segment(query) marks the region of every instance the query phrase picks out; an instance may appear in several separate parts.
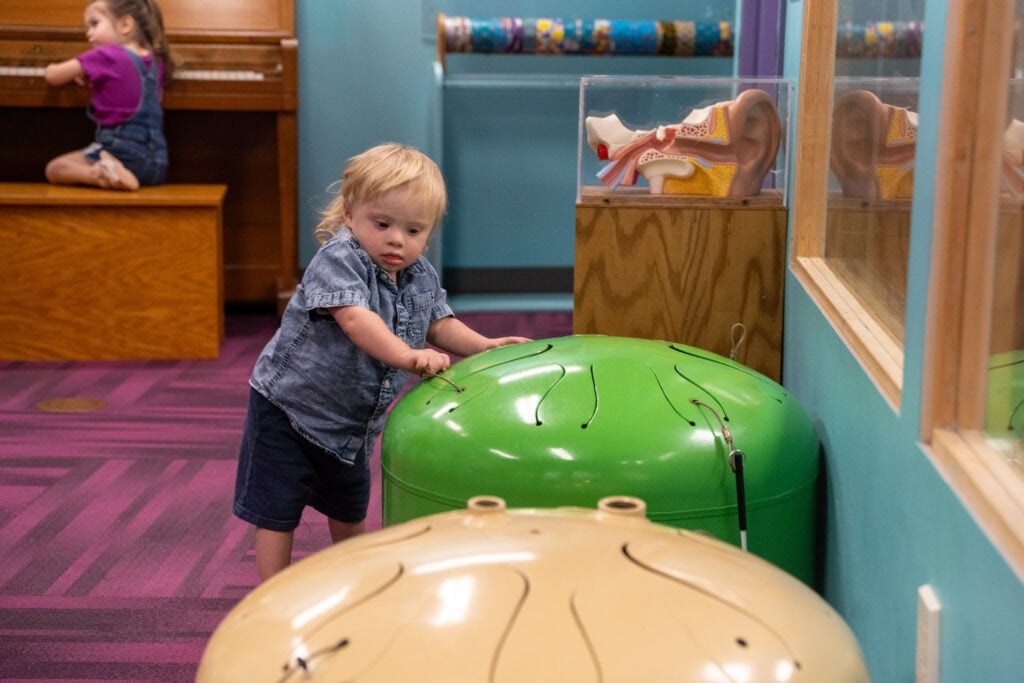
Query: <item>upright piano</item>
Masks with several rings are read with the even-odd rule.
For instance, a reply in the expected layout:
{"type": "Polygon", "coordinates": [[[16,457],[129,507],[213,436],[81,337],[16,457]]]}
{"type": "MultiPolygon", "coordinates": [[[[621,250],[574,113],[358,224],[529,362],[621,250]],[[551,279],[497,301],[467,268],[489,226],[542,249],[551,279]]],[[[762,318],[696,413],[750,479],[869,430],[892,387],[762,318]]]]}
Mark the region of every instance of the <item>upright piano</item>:
{"type": "MultiPolygon", "coordinates": [[[[230,303],[281,305],[294,287],[297,276],[297,49],[293,0],[159,0],[176,72],[164,93],[165,124],[170,160],[167,183],[224,183],[229,187],[223,210],[225,298],[230,303]]],[[[87,145],[94,136],[94,125],[84,113],[89,97],[87,86],[48,87],[42,74],[46,64],[70,58],[88,49],[83,20],[86,0],[3,0],[0,4],[0,182],[45,182],[44,167],[50,158],[87,145]]],[[[139,239],[145,239],[145,226],[140,226],[139,239]]]]}

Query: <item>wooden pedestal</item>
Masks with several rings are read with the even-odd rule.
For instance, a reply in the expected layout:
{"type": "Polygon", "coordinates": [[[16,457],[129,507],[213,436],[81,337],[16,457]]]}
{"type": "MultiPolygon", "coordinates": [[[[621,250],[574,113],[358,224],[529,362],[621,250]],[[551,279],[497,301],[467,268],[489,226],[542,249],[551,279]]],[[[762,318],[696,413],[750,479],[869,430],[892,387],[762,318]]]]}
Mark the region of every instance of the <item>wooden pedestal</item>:
{"type": "Polygon", "coordinates": [[[574,281],[574,333],[614,335],[667,340],[702,348],[729,358],[733,345],[733,325],[741,322],[747,333],[734,358],[775,380],[781,380],[782,317],[787,213],[777,196],[744,200],[612,195],[587,188],[576,207],[576,239],[574,281]]]}
{"type": "Polygon", "coordinates": [[[221,206],[227,188],[222,185],[166,185],[128,192],[38,184],[0,184],[0,360],[67,360],[216,358],[223,335],[223,300],[221,206]]]}

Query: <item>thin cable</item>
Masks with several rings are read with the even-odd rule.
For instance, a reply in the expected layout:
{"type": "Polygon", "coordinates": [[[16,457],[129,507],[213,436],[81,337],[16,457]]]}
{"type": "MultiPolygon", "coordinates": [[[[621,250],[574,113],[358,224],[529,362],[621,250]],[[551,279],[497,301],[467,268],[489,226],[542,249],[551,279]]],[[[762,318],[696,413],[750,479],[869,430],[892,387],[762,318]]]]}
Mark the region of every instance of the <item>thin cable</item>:
{"type": "Polygon", "coordinates": [[[718,413],[713,407],[698,399],[690,399],[691,404],[701,407],[707,408],[715,417],[719,423],[722,433],[722,434],[731,453],[734,449],[732,436],[730,431],[718,413]]]}
{"type": "Polygon", "coordinates": [[[713,414],[719,423],[723,437],[729,450],[728,463],[736,478],[736,488],[738,523],[742,550],[747,551],[747,521],[745,497],[745,488],[743,468],[743,453],[734,447],[733,439],[730,431],[717,411],[711,406],[697,399],[690,399],[691,404],[705,408],[713,414]]]}
{"type": "Polygon", "coordinates": [[[278,683],[284,683],[295,673],[301,671],[304,677],[309,674],[309,667],[312,660],[337,651],[348,646],[349,642],[348,638],[343,638],[338,643],[327,646],[311,653],[306,658],[296,656],[294,662],[285,666],[282,678],[279,679],[278,683]]]}
{"type": "Polygon", "coordinates": [[[458,385],[447,378],[439,374],[426,371],[420,376],[427,378],[434,378],[439,379],[445,382],[455,389],[457,393],[461,393],[466,389],[458,385]]]}
{"type": "Polygon", "coordinates": [[[746,336],[746,327],[741,323],[738,322],[733,324],[730,330],[730,339],[731,347],[729,356],[731,360],[737,360],[740,347],[742,346],[746,336]],[[741,331],[738,341],[736,338],[737,327],[741,331]]]}

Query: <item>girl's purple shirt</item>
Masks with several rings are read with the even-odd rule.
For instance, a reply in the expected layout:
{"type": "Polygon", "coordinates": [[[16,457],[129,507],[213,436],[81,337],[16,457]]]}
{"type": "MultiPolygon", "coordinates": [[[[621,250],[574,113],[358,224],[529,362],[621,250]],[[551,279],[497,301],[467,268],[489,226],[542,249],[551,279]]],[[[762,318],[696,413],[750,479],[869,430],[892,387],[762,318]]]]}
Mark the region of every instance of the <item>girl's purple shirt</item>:
{"type": "MultiPolygon", "coordinates": [[[[83,68],[91,89],[91,101],[94,117],[98,124],[106,126],[113,126],[129,119],[135,112],[139,105],[142,91],[141,79],[126,48],[120,45],[106,45],[88,50],[77,57],[83,68]]],[[[147,69],[151,65],[155,55],[151,54],[141,58],[147,69]]],[[[159,81],[162,92],[164,80],[164,69],[161,63],[159,81]]]]}

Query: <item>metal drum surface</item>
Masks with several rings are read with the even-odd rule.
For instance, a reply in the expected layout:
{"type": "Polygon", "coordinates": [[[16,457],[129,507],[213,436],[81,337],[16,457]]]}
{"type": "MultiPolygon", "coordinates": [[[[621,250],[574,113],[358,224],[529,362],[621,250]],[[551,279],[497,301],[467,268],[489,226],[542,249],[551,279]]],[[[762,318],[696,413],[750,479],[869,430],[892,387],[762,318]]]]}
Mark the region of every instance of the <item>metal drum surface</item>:
{"type": "Polygon", "coordinates": [[[730,464],[726,432],[743,455],[748,549],[811,584],[814,579],[814,551],[819,442],[809,417],[792,395],[775,382],[749,368],[707,351],[671,342],[596,335],[577,335],[497,348],[455,363],[442,377],[422,381],[395,404],[383,434],[382,449],[384,524],[392,524],[439,512],[462,509],[469,498],[482,494],[501,496],[512,507],[594,506],[601,497],[623,494],[645,499],[650,520],[676,527],[703,530],[724,541],[740,545],[736,479],[730,464]]]}
{"type": "Polygon", "coordinates": [[[229,681],[293,683],[305,682],[536,683],[743,683],[863,683],[869,680],[857,640],[838,614],[807,586],[767,562],[704,535],[652,523],[645,518],[643,501],[625,496],[602,499],[596,509],[507,509],[499,497],[472,498],[465,510],[432,515],[345,541],[304,559],[256,588],[225,617],[210,639],[198,668],[198,683],[229,681]]]}

